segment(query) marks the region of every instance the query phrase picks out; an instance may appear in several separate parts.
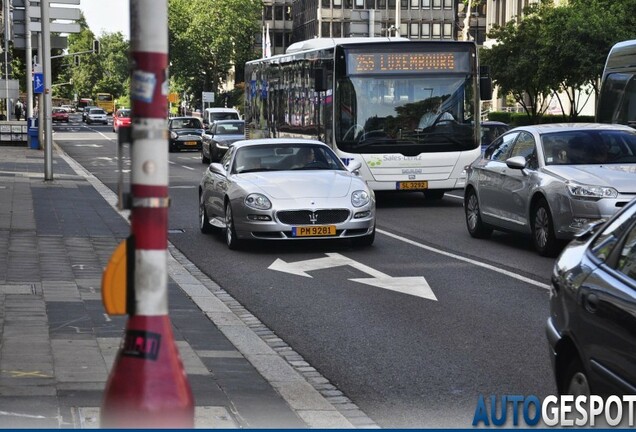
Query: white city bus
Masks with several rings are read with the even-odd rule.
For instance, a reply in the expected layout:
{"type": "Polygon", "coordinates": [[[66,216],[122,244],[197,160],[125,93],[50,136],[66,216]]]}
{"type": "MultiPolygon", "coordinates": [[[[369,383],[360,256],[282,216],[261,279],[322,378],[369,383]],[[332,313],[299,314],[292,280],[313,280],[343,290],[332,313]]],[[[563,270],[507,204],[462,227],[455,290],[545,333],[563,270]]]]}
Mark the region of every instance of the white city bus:
{"type": "Polygon", "coordinates": [[[411,41],[401,38],[345,38],[341,39],[313,39],[291,45],[285,54],[246,63],[246,101],[245,118],[248,137],[300,137],[318,139],[332,146],[346,164],[353,160],[361,161],[360,173],[374,190],[423,190],[427,198],[440,199],[445,191],[465,187],[464,167],[480,155],[480,89],[482,99],[490,99],[491,81],[487,75],[480,79],[476,45],[472,42],[442,41],[411,41]]]}
{"type": "Polygon", "coordinates": [[[602,77],[601,89],[597,106],[596,120],[601,123],[616,123],[636,127],[636,40],[630,40],[615,44],[608,55],[602,77]]]}

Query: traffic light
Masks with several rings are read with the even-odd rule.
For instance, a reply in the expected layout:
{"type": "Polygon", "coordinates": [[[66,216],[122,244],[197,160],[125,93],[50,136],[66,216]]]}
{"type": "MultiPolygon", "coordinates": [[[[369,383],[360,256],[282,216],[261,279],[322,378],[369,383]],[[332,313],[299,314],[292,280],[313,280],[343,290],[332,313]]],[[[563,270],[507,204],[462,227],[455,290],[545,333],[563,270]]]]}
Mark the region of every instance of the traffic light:
{"type": "Polygon", "coordinates": [[[98,40],[94,40],[93,43],[93,53],[95,54],[99,54],[100,52],[100,41],[98,40]]]}
{"type": "Polygon", "coordinates": [[[79,66],[80,64],[80,56],[78,55],[74,55],[74,64],[75,66],[79,66]]]}

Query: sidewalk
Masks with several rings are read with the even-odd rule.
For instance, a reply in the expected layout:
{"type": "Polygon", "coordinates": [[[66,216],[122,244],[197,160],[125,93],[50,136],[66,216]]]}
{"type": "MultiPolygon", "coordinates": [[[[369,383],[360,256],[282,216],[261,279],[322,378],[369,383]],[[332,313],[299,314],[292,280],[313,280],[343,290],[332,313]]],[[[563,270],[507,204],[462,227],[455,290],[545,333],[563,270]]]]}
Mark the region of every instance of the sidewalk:
{"type": "MultiPolygon", "coordinates": [[[[53,159],[54,181],[44,182],[44,151],[20,147],[0,146],[0,428],[99,428],[99,411],[106,381],[121,340],[127,317],[111,317],[104,313],[100,292],[102,271],[118,243],[131,233],[126,218],[115,209],[116,195],[56,147],[53,159]]],[[[190,262],[173,246],[169,244],[168,283],[170,316],[176,341],[194,395],[196,428],[378,428],[373,421],[272,332],[190,262]]]]}

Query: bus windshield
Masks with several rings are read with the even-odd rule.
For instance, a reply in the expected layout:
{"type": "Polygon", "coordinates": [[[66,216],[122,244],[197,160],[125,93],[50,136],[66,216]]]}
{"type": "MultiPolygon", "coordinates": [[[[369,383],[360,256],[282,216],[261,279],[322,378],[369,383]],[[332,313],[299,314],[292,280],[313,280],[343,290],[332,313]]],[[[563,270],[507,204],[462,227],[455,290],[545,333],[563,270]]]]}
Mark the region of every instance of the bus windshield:
{"type": "Polygon", "coordinates": [[[474,91],[470,75],[430,75],[425,76],[379,75],[345,76],[336,85],[335,141],[342,151],[359,152],[363,147],[365,153],[381,153],[394,152],[406,154],[439,151],[459,151],[475,148],[473,103],[474,91]]]}

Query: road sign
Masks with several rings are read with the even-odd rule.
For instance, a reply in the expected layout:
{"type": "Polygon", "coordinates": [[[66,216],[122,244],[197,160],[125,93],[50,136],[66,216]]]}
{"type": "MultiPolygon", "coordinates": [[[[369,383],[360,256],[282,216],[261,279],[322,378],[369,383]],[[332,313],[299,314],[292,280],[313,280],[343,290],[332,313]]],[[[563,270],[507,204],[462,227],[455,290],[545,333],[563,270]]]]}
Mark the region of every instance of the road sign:
{"type": "Polygon", "coordinates": [[[33,78],[33,90],[35,94],[40,94],[44,92],[44,78],[42,73],[34,73],[33,78]]]}
{"type": "Polygon", "coordinates": [[[371,276],[371,278],[357,278],[348,280],[356,282],[427,299],[437,301],[437,299],[425,278],[421,276],[409,277],[392,277],[354,260],[337,253],[326,253],[327,257],[306,260],[288,263],[283,260],[278,259],[267,268],[273,270],[310,278],[313,277],[306,272],[342,266],[350,266],[371,276]]]}
{"type": "Polygon", "coordinates": [[[174,92],[168,94],[168,101],[171,103],[178,103],[179,101],[179,97],[178,93],[174,93],[174,92]]]}
{"type": "MultiPolygon", "coordinates": [[[[49,4],[61,4],[76,5],[80,5],[80,0],[49,0],[49,4]]],[[[13,6],[16,7],[24,7],[25,3],[24,4],[24,0],[13,0],[13,6]]],[[[31,0],[32,5],[34,3],[38,5],[39,8],[39,5],[40,1],[38,0],[31,0]]]]}
{"type": "Polygon", "coordinates": [[[202,102],[206,102],[213,103],[214,101],[214,93],[212,92],[202,92],[202,102]]]}
{"type": "MultiPolygon", "coordinates": [[[[80,23],[65,23],[51,22],[49,26],[49,31],[57,33],[80,33],[80,23]]],[[[26,34],[25,29],[25,23],[14,23],[14,33],[19,34],[26,34]]],[[[31,22],[29,26],[29,30],[33,32],[41,32],[41,22],[31,22]]]]}
{"type": "MultiPolygon", "coordinates": [[[[51,35],[50,39],[51,41],[51,49],[64,49],[68,48],[68,41],[66,36],[51,35]]],[[[14,48],[19,49],[26,49],[26,40],[24,35],[14,35],[13,44],[14,42],[14,48]]],[[[38,42],[37,41],[37,36],[32,35],[32,47],[36,47],[38,42]]]]}
{"type": "MultiPolygon", "coordinates": [[[[80,18],[80,9],[76,8],[72,8],[60,7],[58,8],[52,7],[49,8],[50,19],[79,20],[80,18]]],[[[13,18],[14,22],[25,22],[25,9],[13,9],[13,18]]],[[[32,18],[41,19],[41,9],[38,7],[31,7],[30,10],[30,17],[32,18]]]]}

